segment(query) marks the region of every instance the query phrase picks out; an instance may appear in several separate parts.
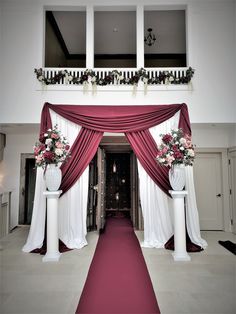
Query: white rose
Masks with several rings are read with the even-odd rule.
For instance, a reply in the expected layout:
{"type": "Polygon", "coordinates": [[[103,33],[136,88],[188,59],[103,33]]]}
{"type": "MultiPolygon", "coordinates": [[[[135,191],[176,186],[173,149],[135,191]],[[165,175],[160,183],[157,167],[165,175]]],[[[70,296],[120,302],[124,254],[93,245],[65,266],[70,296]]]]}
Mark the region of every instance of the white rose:
{"type": "Polygon", "coordinates": [[[188,151],[188,155],[192,157],[194,157],[195,153],[194,155],[194,150],[190,149],[188,151]]]}
{"type": "Polygon", "coordinates": [[[50,145],[52,141],[52,139],[46,139],[45,143],[46,145],[50,145]]]}
{"type": "Polygon", "coordinates": [[[63,154],[63,153],[62,149],[57,148],[55,151],[55,154],[58,156],[62,156],[63,154]]]}
{"type": "Polygon", "coordinates": [[[180,141],[181,144],[186,144],[186,139],[185,138],[181,138],[180,141]]]}
{"type": "Polygon", "coordinates": [[[171,75],[169,78],[170,83],[171,82],[175,80],[174,79],[171,75]]]}
{"type": "Polygon", "coordinates": [[[46,133],[45,132],[44,137],[47,137],[49,135],[46,133]]]}
{"type": "Polygon", "coordinates": [[[184,147],[181,146],[180,149],[182,152],[184,149],[184,147]]]}
{"type": "Polygon", "coordinates": [[[68,81],[72,81],[73,77],[71,75],[69,76],[68,77],[68,81]]]}
{"type": "Polygon", "coordinates": [[[178,136],[177,135],[176,133],[173,133],[173,136],[174,138],[178,136]]]}

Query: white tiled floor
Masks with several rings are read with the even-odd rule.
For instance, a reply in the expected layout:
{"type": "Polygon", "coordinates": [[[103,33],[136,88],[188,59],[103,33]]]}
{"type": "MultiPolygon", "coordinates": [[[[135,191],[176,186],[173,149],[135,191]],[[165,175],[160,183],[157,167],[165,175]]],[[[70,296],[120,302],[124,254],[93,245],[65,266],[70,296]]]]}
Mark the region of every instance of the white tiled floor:
{"type": "MultiPolygon", "coordinates": [[[[81,250],[74,250],[63,254],[58,263],[42,263],[42,257],[36,254],[23,253],[21,249],[25,241],[29,229],[22,226],[0,241],[3,249],[0,253],[0,313],[31,314],[66,314],[75,312],[97,241],[98,237],[96,231],[88,234],[89,245],[81,250]]],[[[192,262],[174,262],[170,251],[162,249],[142,249],[149,270],[162,314],[236,314],[236,260],[234,255],[226,250],[218,244],[218,240],[236,240],[233,234],[221,232],[202,232],[202,236],[206,239],[209,245],[204,252],[191,254],[192,262]]],[[[135,232],[141,241],[143,236],[143,232],[135,232]]]]}

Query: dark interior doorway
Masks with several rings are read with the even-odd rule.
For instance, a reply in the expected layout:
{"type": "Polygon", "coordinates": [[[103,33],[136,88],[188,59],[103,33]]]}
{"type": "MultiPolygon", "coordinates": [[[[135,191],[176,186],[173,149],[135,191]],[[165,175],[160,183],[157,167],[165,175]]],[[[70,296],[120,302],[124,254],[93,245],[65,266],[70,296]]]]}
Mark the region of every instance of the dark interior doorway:
{"type": "Polygon", "coordinates": [[[130,172],[130,153],[107,153],[106,164],[106,215],[110,215],[114,214],[116,215],[120,212],[129,216],[130,216],[131,202],[131,195],[130,172]]]}
{"type": "Polygon", "coordinates": [[[143,230],[143,220],[139,196],[137,160],[127,140],[124,136],[104,136],[98,149],[97,153],[90,164],[89,169],[89,187],[87,219],[87,227],[88,231],[95,230],[102,230],[107,216],[122,215],[130,217],[133,223],[134,229],[143,230]]]}
{"type": "Polygon", "coordinates": [[[36,174],[35,159],[32,154],[22,154],[21,156],[21,160],[20,183],[20,197],[19,220],[19,224],[27,224],[25,225],[31,224],[31,222],[34,200],[35,188],[36,178],[36,174]]]}

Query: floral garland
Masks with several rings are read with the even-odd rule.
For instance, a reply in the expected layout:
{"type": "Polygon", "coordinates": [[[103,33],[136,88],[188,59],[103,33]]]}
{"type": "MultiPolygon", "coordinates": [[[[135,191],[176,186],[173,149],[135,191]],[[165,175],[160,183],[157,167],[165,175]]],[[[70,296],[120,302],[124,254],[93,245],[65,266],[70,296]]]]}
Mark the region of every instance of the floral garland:
{"type": "Polygon", "coordinates": [[[146,85],[172,84],[188,84],[191,80],[193,76],[195,71],[193,68],[189,67],[186,71],[186,75],[182,74],[180,77],[176,78],[173,74],[168,71],[160,71],[158,76],[149,78],[148,72],[146,69],[142,68],[136,71],[135,74],[128,78],[126,78],[123,76],[121,71],[115,70],[111,71],[103,78],[98,77],[92,69],[86,69],[81,76],[76,76],[72,74],[66,70],[59,71],[57,74],[50,78],[46,78],[43,72],[42,68],[33,70],[34,71],[39,82],[46,85],[51,85],[59,83],[63,79],[65,84],[72,83],[70,84],[85,85],[89,83],[95,86],[97,85],[102,86],[111,84],[134,85],[132,86],[138,85],[139,81],[141,81],[146,85]]]}

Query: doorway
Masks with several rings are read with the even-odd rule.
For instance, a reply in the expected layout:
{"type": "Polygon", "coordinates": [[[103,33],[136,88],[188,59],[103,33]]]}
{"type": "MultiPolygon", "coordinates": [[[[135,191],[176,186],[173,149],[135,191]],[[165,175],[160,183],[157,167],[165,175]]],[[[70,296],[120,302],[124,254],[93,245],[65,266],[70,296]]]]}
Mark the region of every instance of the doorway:
{"type": "Polygon", "coordinates": [[[136,157],[133,152],[131,147],[127,140],[124,136],[104,136],[98,149],[97,153],[90,164],[89,173],[89,191],[88,204],[87,227],[88,231],[93,230],[103,230],[105,223],[107,217],[118,215],[126,216],[131,218],[134,228],[138,230],[143,230],[143,220],[139,198],[138,174],[136,157]]]}
{"type": "Polygon", "coordinates": [[[19,210],[19,224],[21,224],[30,225],[31,223],[34,199],[35,188],[36,178],[36,174],[35,159],[33,154],[21,154],[21,162],[20,175],[19,210]]]}
{"type": "Polygon", "coordinates": [[[130,157],[131,153],[117,153],[107,153],[106,168],[106,201],[106,216],[116,216],[121,214],[130,217],[131,203],[131,183],[130,177],[131,173],[130,168],[130,157]]]}

